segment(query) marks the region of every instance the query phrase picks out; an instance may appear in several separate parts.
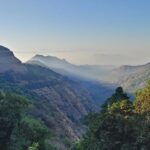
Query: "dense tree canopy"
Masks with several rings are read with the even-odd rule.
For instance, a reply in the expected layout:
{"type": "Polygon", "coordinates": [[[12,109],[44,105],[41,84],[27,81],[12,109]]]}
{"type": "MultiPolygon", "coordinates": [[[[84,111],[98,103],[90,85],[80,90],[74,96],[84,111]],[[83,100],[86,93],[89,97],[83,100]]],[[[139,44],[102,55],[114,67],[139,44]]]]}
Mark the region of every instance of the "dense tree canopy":
{"type": "Polygon", "coordinates": [[[104,102],[101,107],[102,107],[102,110],[105,111],[106,110],[107,111],[108,106],[114,104],[112,103],[118,102],[124,100],[128,100],[129,98],[126,93],[125,94],[122,88],[123,87],[118,87],[113,95],[104,102]]]}
{"type": "MultiPolygon", "coordinates": [[[[75,150],[150,150],[150,81],[145,88],[137,92],[136,97],[134,101],[130,101],[127,95],[121,87],[117,88],[115,92],[111,97],[106,100],[102,106],[101,111],[97,113],[92,113],[85,117],[84,122],[89,128],[87,132],[84,136],[72,149],[75,150]]],[[[48,130],[40,120],[34,118],[27,114],[27,110],[29,105],[28,101],[24,98],[20,96],[10,93],[4,93],[0,92],[0,150],[52,150],[53,148],[49,145],[47,145],[46,141],[50,134],[48,130]]]]}
{"type": "Polygon", "coordinates": [[[150,116],[149,112],[150,108],[150,83],[148,83],[148,85],[144,89],[139,92],[138,93],[134,102],[130,101],[129,98],[126,93],[124,93],[122,88],[121,87],[117,88],[115,93],[109,98],[106,101],[102,106],[102,108],[100,112],[95,114],[91,114],[86,117],[85,119],[85,123],[89,126],[89,130],[88,131],[81,141],[78,142],[73,149],[78,150],[149,150],[150,148],[150,116]]]}
{"type": "Polygon", "coordinates": [[[147,84],[147,85],[143,90],[139,90],[136,94],[136,100],[134,104],[135,106],[135,111],[138,113],[150,113],[150,80],[147,84]]]}
{"type": "Polygon", "coordinates": [[[22,111],[27,107],[27,102],[24,98],[8,93],[5,94],[1,93],[0,94],[0,146],[1,150],[6,150],[8,147],[9,141],[10,143],[11,136],[13,133],[14,129],[18,127],[21,120],[22,111]]]}
{"type": "Polygon", "coordinates": [[[0,150],[27,150],[29,147],[29,150],[33,149],[36,150],[46,150],[45,141],[49,134],[48,130],[41,122],[36,119],[33,118],[26,114],[26,108],[27,110],[29,104],[27,100],[24,98],[20,96],[14,95],[16,94],[6,93],[0,93],[0,150]]]}

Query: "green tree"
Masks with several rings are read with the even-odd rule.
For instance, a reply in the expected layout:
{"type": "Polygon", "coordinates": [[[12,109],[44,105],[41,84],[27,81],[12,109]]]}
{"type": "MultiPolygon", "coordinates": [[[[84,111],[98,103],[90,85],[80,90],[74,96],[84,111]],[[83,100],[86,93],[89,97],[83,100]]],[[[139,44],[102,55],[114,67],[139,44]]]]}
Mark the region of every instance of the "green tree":
{"type": "Polygon", "coordinates": [[[47,139],[50,135],[50,134],[47,128],[43,123],[38,120],[31,117],[26,117],[21,121],[20,126],[19,139],[22,139],[24,142],[24,148],[27,149],[27,147],[33,143],[38,143],[38,146],[39,150],[43,150],[47,149],[45,147],[45,139],[47,139]]]}
{"type": "Polygon", "coordinates": [[[32,146],[29,147],[28,150],[38,150],[39,144],[37,143],[33,143],[32,146]]]}
{"type": "Polygon", "coordinates": [[[22,114],[25,108],[27,108],[28,104],[27,100],[25,98],[9,93],[3,94],[5,93],[0,93],[0,149],[3,150],[7,150],[12,134],[16,127],[18,127],[22,117],[22,114]]]}
{"type": "Polygon", "coordinates": [[[140,90],[136,93],[136,99],[134,103],[135,107],[135,111],[138,113],[150,113],[150,81],[149,81],[144,89],[140,90]]]}
{"type": "Polygon", "coordinates": [[[74,149],[77,150],[132,150],[149,150],[150,148],[150,93],[150,83],[148,83],[148,84],[144,89],[137,93],[134,103],[128,100],[128,98],[126,94],[124,96],[123,90],[120,88],[116,90],[115,94],[105,102],[103,106],[106,106],[98,113],[94,114],[90,114],[90,116],[86,117],[86,122],[87,122],[89,126],[89,130],[88,131],[81,141],[76,144],[74,149]],[[124,99],[120,100],[122,99],[120,98],[126,98],[124,99]]]}
{"type": "Polygon", "coordinates": [[[46,146],[47,146],[45,142],[49,135],[49,131],[43,123],[37,119],[32,117],[27,114],[27,110],[29,103],[26,99],[20,96],[10,93],[0,93],[0,150],[24,150],[31,149],[46,150],[46,146]],[[38,147],[37,145],[38,142],[38,147]]]}
{"type": "Polygon", "coordinates": [[[133,109],[133,105],[126,93],[124,93],[122,88],[120,87],[118,88],[117,88],[114,94],[108,99],[106,101],[102,106],[102,110],[98,113],[88,115],[85,119],[85,121],[88,125],[89,126],[89,130],[81,142],[77,143],[75,147],[76,150],[125,150],[129,150],[134,148],[134,144],[132,143],[135,143],[136,139],[133,120],[134,113],[133,109]]]}
{"type": "Polygon", "coordinates": [[[111,104],[113,105],[109,105],[108,108],[108,112],[117,114],[128,115],[132,115],[134,110],[133,111],[134,106],[133,108],[133,103],[131,101],[127,100],[123,100],[121,101],[116,102],[111,104]]]}
{"type": "Polygon", "coordinates": [[[103,103],[101,107],[102,107],[102,111],[107,111],[108,106],[109,106],[116,102],[124,100],[129,100],[129,98],[126,93],[125,94],[122,87],[118,87],[117,89],[116,87],[115,93],[103,103]]]}

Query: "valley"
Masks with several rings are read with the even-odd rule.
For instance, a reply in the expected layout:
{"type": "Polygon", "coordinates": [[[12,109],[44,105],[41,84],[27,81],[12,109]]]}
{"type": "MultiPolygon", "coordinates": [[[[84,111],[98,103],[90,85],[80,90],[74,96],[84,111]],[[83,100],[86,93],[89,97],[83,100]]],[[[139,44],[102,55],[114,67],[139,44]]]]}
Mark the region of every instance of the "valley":
{"type": "Polygon", "coordinates": [[[88,65],[82,66],[73,65],[65,60],[50,56],[45,56],[37,55],[30,60],[26,63],[23,63],[15,57],[11,50],[5,47],[0,46],[0,91],[7,92],[12,92],[23,96],[29,100],[32,105],[28,111],[28,113],[35,118],[40,120],[46,126],[53,136],[48,140],[49,145],[55,145],[54,148],[64,150],[69,147],[72,147],[73,143],[80,139],[85,133],[87,129],[86,125],[81,122],[83,118],[90,113],[98,112],[100,109],[102,103],[114,93],[114,91],[117,86],[122,86],[128,93],[129,91],[133,94],[138,89],[143,88],[146,82],[149,78],[149,70],[150,66],[149,64],[138,66],[123,66],[119,67],[109,66],[92,66],[88,65]]]}

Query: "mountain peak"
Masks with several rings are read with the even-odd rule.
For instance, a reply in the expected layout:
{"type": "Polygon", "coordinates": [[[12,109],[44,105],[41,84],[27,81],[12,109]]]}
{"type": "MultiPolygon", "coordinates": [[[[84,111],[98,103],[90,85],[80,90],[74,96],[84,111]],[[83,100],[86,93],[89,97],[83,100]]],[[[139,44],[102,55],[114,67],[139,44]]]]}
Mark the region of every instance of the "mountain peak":
{"type": "Polygon", "coordinates": [[[18,63],[16,64],[21,63],[21,61],[15,57],[12,51],[5,47],[0,45],[0,64],[12,64],[16,63],[14,64],[18,63]]]}
{"type": "Polygon", "coordinates": [[[0,52],[3,51],[8,51],[6,52],[10,51],[8,48],[1,45],[0,46],[0,52]]]}
{"type": "Polygon", "coordinates": [[[33,61],[37,61],[44,62],[42,61],[46,62],[45,61],[51,64],[56,63],[60,63],[71,64],[64,59],[61,59],[55,56],[49,56],[51,55],[46,56],[38,54],[36,55],[35,56],[31,58],[32,59],[27,62],[31,61],[35,60],[33,61]]]}
{"type": "Polygon", "coordinates": [[[32,57],[34,58],[45,57],[43,55],[37,54],[34,56],[32,57]]]}
{"type": "Polygon", "coordinates": [[[22,67],[22,64],[20,60],[16,58],[11,50],[1,45],[0,46],[0,72],[4,72],[9,70],[20,71],[24,70],[24,67],[22,67]]]}

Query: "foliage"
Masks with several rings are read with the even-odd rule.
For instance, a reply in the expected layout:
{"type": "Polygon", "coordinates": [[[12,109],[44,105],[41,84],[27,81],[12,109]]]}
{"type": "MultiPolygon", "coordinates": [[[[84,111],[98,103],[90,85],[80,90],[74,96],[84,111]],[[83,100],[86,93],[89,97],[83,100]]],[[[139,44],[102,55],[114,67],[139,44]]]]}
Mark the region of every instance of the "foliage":
{"type": "Polygon", "coordinates": [[[39,150],[46,150],[45,145],[45,141],[47,138],[49,134],[48,129],[38,120],[28,116],[26,112],[27,108],[28,108],[29,102],[23,97],[10,93],[2,93],[1,91],[0,96],[0,149],[3,150],[27,150],[29,146],[29,150],[39,150]]]}
{"type": "Polygon", "coordinates": [[[27,102],[25,99],[19,96],[13,95],[15,94],[5,93],[7,94],[0,93],[0,146],[1,150],[6,150],[10,141],[11,136],[15,128],[17,128],[21,120],[23,110],[26,108],[28,103],[27,102]]]}
{"type": "Polygon", "coordinates": [[[123,100],[121,101],[117,101],[119,102],[111,103],[113,104],[108,106],[108,111],[113,114],[114,113],[119,113],[123,115],[129,115],[133,113],[133,105],[131,101],[127,100],[123,100]]]}
{"type": "Polygon", "coordinates": [[[38,150],[39,144],[37,143],[33,143],[32,146],[29,147],[28,150],[38,150]]]}
{"type": "Polygon", "coordinates": [[[115,93],[108,99],[106,101],[102,106],[101,112],[97,113],[88,115],[85,119],[85,123],[89,126],[89,130],[88,131],[81,141],[80,141],[74,146],[73,150],[149,150],[150,148],[150,117],[149,113],[150,107],[149,108],[150,88],[150,83],[148,83],[148,86],[137,94],[136,100],[135,100],[133,104],[129,99],[128,97],[121,87],[117,88],[115,93]]]}
{"type": "Polygon", "coordinates": [[[142,90],[141,90],[136,93],[136,99],[134,104],[135,106],[135,111],[138,113],[150,113],[150,80],[147,84],[147,86],[142,90]]]}
{"type": "Polygon", "coordinates": [[[47,128],[39,121],[33,118],[29,117],[24,117],[26,118],[23,118],[20,124],[21,128],[20,131],[20,135],[23,136],[24,140],[26,141],[25,145],[28,145],[29,142],[30,144],[36,142],[39,144],[38,148],[42,150],[45,149],[45,139],[48,137],[49,133],[47,128]]]}
{"type": "Polygon", "coordinates": [[[111,105],[116,102],[124,100],[128,100],[129,98],[126,93],[125,94],[122,88],[123,87],[118,87],[113,95],[105,101],[102,105],[103,106],[101,106],[103,111],[107,111],[108,106],[111,105]]]}

